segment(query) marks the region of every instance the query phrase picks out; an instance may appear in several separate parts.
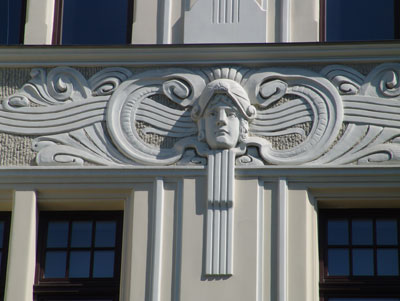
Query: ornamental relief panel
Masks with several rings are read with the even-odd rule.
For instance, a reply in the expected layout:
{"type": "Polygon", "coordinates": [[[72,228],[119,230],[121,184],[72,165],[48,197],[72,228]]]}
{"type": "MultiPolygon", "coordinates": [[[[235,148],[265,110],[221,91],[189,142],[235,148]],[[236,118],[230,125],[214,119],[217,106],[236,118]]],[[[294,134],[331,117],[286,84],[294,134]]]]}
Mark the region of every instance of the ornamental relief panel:
{"type": "Polygon", "coordinates": [[[36,164],[40,166],[86,165],[120,166],[133,165],[207,165],[208,179],[206,242],[204,270],[207,275],[233,275],[233,227],[234,173],[236,165],[336,166],[352,164],[398,164],[400,157],[400,64],[382,64],[374,69],[366,76],[351,68],[338,65],[327,66],[318,73],[306,69],[292,68],[269,68],[251,69],[237,66],[193,69],[180,68],[160,69],[135,73],[123,68],[106,68],[87,79],[77,70],[66,67],[58,67],[47,72],[43,69],[34,69],[31,73],[32,79],[17,92],[2,101],[0,109],[0,133],[34,137],[32,149],[36,152],[36,164]]]}
{"type": "Polygon", "coordinates": [[[3,100],[0,110],[1,132],[35,137],[33,148],[37,152],[36,165],[82,165],[86,163],[98,165],[137,165],[204,164],[209,155],[226,149],[234,153],[236,164],[279,165],[333,165],[379,163],[395,163],[399,160],[400,120],[398,116],[400,91],[398,79],[400,68],[399,64],[384,64],[375,68],[366,76],[351,68],[337,65],[327,66],[319,73],[304,69],[282,68],[249,69],[238,67],[230,67],[195,69],[165,69],[146,71],[135,74],[125,68],[106,68],[86,80],[76,69],[64,67],[55,68],[47,72],[43,69],[32,69],[32,79],[16,93],[3,100]]]}

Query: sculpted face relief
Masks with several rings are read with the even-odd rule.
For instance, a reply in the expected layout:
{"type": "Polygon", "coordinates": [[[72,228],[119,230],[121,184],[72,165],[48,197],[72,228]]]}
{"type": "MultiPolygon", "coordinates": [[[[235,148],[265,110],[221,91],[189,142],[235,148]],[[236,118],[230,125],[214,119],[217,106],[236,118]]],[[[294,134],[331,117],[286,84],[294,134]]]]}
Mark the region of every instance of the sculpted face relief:
{"type": "Polygon", "coordinates": [[[213,149],[226,149],[235,147],[239,140],[240,132],[240,125],[239,112],[233,103],[226,95],[221,94],[215,96],[213,100],[210,102],[205,110],[203,118],[205,123],[205,136],[207,144],[213,149]]]}

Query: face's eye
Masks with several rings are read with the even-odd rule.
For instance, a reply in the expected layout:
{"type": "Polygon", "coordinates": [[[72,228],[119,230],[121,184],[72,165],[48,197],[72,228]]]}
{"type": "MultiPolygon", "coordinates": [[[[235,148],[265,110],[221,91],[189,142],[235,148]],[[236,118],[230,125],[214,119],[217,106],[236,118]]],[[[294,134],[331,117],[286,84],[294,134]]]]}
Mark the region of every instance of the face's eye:
{"type": "Polygon", "coordinates": [[[227,114],[228,117],[236,117],[237,115],[235,111],[228,111],[227,114]]]}

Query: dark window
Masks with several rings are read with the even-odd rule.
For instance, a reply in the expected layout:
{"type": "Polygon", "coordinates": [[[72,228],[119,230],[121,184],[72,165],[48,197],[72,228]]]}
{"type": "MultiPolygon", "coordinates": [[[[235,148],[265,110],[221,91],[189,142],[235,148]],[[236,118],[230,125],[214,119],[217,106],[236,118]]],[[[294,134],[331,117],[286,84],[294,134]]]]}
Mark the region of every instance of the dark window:
{"type": "Polygon", "coordinates": [[[399,23],[400,13],[399,0],[321,0],[321,32],[322,34],[321,39],[327,41],[357,41],[390,40],[399,38],[399,23]]]}
{"type": "Polygon", "coordinates": [[[320,253],[320,293],[322,301],[400,301],[400,227],[400,209],[384,210],[380,209],[370,210],[357,209],[359,210],[321,210],[319,217],[320,253]]]}
{"type": "Polygon", "coordinates": [[[34,289],[36,300],[92,300],[108,300],[113,301],[118,300],[120,271],[122,230],[122,212],[42,212],[40,216],[36,278],[36,283],[34,289]]]}
{"type": "Polygon", "coordinates": [[[329,301],[400,301],[400,299],[398,298],[329,298],[329,301]]]}
{"type": "Polygon", "coordinates": [[[53,40],[53,44],[76,45],[118,45],[130,43],[132,30],[132,20],[133,0],[115,0],[111,1],[107,0],[56,0],[53,40]]]}
{"type": "Polygon", "coordinates": [[[5,287],[6,273],[8,253],[9,240],[10,224],[10,215],[12,215],[8,212],[1,212],[0,215],[0,300],[3,300],[5,287]]]}
{"type": "Polygon", "coordinates": [[[0,0],[0,45],[9,45],[22,44],[24,31],[25,20],[26,0],[0,0]]]}

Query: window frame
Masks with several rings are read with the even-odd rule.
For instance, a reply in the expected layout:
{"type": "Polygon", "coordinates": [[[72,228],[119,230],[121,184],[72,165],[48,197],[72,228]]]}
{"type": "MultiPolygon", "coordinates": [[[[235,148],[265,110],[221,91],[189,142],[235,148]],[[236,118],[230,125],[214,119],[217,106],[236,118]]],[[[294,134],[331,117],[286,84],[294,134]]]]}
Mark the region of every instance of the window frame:
{"type": "MultiPolygon", "coordinates": [[[[365,208],[349,209],[319,209],[318,218],[318,228],[319,262],[320,280],[319,285],[320,301],[327,301],[331,298],[360,298],[364,297],[375,298],[400,298],[400,209],[396,208],[385,208],[363,209],[365,208]],[[381,276],[377,275],[371,276],[356,276],[352,275],[346,276],[328,276],[326,267],[327,265],[327,254],[328,247],[327,238],[327,229],[326,227],[328,218],[345,218],[349,220],[356,218],[369,218],[374,219],[381,218],[397,218],[397,243],[399,272],[399,276],[381,276]]],[[[371,246],[375,251],[378,246],[374,240],[371,246]]],[[[350,252],[349,261],[350,275],[351,273],[351,254],[350,252]]],[[[353,248],[350,241],[348,242],[349,250],[353,248]]],[[[374,256],[374,267],[377,265],[376,256],[374,256]]],[[[348,228],[349,234],[351,233],[351,227],[348,228]]]]}
{"type": "Polygon", "coordinates": [[[7,212],[3,211],[1,212],[0,213],[0,222],[4,221],[4,225],[3,246],[3,251],[1,257],[0,279],[0,299],[3,300],[4,296],[6,282],[6,278],[9,248],[10,231],[11,225],[11,212],[7,212]]]}
{"type": "MultiPolygon", "coordinates": [[[[54,11],[53,27],[52,40],[52,45],[62,45],[62,32],[63,16],[63,12],[64,0],[55,0],[54,11]]],[[[128,0],[128,6],[127,27],[126,40],[125,44],[131,44],[132,36],[133,16],[134,16],[133,12],[134,6],[133,0],[128,0]]],[[[112,45],[110,44],[104,43],[104,45],[112,45]]],[[[78,44],[74,46],[79,46],[78,44]]],[[[80,44],[81,46],[85,44],[80,44]]]]}
{"type": "MultiPolygon", "coordinates": [[[[51,300],[56,300],[61,297],[65,300],[95,300],[107,300],[117,301],[119,297],[121,270],[122,248],[123,224],[123,211],[43,211],[39,213],[39,230],[36,261],[34,292],[34,300],[40,301],[51,300]],[[59,220],[68,221],[69,225],[74,221],[85,221],[90,220],[94,222],[104,220],[116,220],[116,234],[114,264],[114,278],[56,278],[44,279],[45,257],[48,223],[50,220],[59,220]]],[[[91,245],[91,252],[95,251],[95,247],[91,245]]],[[[65,249],[69,251],[71,246],[68,245],[65,249]]],[[[90,264],[90,271],[94,267],[90,264]]],[[[70,267],[66,266],[66,273],[70,267]]],[[[69,241],[71,234],[69,230],[69,241]]]]}
{"type": "MultiPolygon", "coordinates": [[[[326,33],[327,27],[327,6],[326,2],[329,0],[320,0],[319,27],[319,41],[322,42],[328,42],[326,33]]],[[[394,39],[392,40],[396,40],[400,39],[400,13],[395,13],[400,11],[400,0],[394,0],[394,11],[393,13],[395,14],[394,19],[394,39]]],[[[350,42],[348,41],[336,41],[333,43],[344,42],[350,42]]],[[[362,40],[364,41],[356,41],[359,42],[368,41],[366,40],[362,40]]]]}

